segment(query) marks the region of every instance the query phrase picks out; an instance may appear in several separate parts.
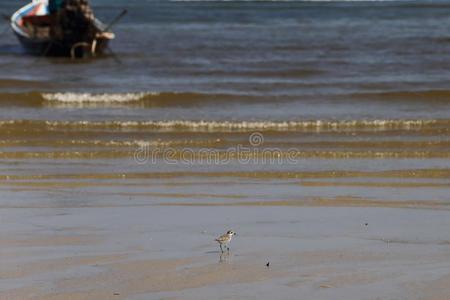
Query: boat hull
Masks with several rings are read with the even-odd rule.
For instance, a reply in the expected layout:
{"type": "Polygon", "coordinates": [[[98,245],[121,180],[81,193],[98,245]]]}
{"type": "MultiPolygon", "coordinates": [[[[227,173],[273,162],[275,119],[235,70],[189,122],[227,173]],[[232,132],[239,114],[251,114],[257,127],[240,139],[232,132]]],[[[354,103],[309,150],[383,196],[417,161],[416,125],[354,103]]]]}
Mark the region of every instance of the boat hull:
{"type": "MultiPolygon", "coordinates": [[[[48,4],[46,0],[34,0],[34,1],[18,10],[11,18],[11,26],[19,41],[27,53],[40,56],[56,56],[77,57],[81,57],[101,55],[107,48],[110,40],[114,38],[114,34],[110,32],[104,32],[107,34],[99,34],[99,37],[91,43],[79,43],[73,44],[63,43],[59,40],[51,39],[49,36],[45,37],[35,37],[31,36],[25,27],[23,20],[24,16],[44,16],[48,15],[48,4]]],[[[98,32],[101,33],[104,26],[100,21],[95,20],[94,24],[98,28],[98,32]]]]}
{"type": "MultiPolygon", "coordinates": [[[[38,56],[72,57],[72,46],[68,45],[62,45],[58,42],[47,39],[34,39],[26,37],[20,34],[15,33],[15,34],[23,48],[28,54],[38,56]]],[[[108,47],[109,41],[108,39],[99,39],[95,48],[94,52],[91,51],[92,47],[84,46],[76,47],[73,52],[75,55],[75,57],[82,57],[96,55],[102,55],[108,47]]]]}

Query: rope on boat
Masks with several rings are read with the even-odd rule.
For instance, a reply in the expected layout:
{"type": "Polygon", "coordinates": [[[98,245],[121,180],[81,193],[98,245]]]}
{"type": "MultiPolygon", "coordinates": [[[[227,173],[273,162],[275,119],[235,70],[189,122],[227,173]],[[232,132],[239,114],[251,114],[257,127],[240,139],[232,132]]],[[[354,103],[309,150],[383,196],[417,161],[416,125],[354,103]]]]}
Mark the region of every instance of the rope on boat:
{"type": "Polygon", "coordinates": [[[97,44],[97,39],[94,39],[91,45],[91,55],[94,56],[95,56],[97,44]]]}
{"type": "Polygon", "coordinates": [[[92,43],[82,42],[75,43],[71,48],[71,52],[70,50],[71,55],[71,59],[76,59],[76,52],[75,54],[76,49],[82,47],[82,48],[86,48],[90,50],[91,56],[95,56],[97,44],[97,39],[94,39],[92,43]]]}

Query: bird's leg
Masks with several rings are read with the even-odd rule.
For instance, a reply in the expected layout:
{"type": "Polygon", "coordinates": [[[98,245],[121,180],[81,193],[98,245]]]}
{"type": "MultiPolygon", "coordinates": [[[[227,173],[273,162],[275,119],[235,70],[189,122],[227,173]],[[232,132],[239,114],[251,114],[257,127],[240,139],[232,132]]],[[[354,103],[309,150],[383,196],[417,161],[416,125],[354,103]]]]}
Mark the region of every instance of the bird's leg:
{"type": "Polygon", "coordinates": [[[227,252],[231,251],[230,250],[230,249],[227,245],[227,252]]]}
{"type": "Polygon", "coordinates": [[[222,246],[222,244],[219,244],[222,254],[224,252],[222,246]]]}

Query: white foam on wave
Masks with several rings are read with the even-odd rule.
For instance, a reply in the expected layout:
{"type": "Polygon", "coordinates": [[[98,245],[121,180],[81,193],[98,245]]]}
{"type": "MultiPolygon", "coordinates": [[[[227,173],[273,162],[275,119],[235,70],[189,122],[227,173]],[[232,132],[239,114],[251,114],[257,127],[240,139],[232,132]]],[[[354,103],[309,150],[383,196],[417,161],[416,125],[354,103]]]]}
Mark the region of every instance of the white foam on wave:
{"type": "Polygon", "coordinates": [[[203,131],[210,132],[243,131],[264,130],[287,131],[318,131],[365,130],[415,130],[424,128],[445,127],[449,127],[450,119],[435,120],[431,119],[427,120],[342,120],[338,121],[324,120],[286,121],[199,121],[178,120],[158,121],[55,121],[33,120],[8,120],[0,121],[0,126],[29,126],[53,128],[55,129],[67,127],[85,129],[134,129],[170,131],[203,131]]]}
{"type": "Polygon", "coordinates": [[[89,121],[45,121],[46,126],[54,127],[63,126],[75,127],[112,128],[134,128],[166,130],[177,130],[179,129],[191,131],[220,131],[235,130],[239,131],[256,130],[325,130],[329,131],[364,129],[386,130],[397,129],[419,129],[423,127],[439,125],[441,123],[447,124],[449,120],[358,120],[326,121],[322,120],[300,121],[240,121],[235,122],[223,121],[190,121],[175,120],[171,121],[107,121],[103,122],[89,121]]]}
{"type": "Polygon", "coordinates": [[[46,101],[55,102],[76,104],[91,103],[122,103],[140,101],[145,97],[149,95],[157,95],[157,93],[139,92],[141,93],[104,93],[100,94],[86,93],[46,93],[41,95],[46,101]]]}

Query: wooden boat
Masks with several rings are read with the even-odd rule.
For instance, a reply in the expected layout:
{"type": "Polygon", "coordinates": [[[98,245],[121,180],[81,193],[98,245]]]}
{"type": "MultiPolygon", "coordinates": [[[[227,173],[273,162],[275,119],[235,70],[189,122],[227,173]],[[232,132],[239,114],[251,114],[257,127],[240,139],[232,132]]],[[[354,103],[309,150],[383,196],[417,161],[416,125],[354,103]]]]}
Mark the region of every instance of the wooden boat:
{"type": "Polygon", "coordinates": [[[115,35],[102,23],[98,19],[94,19],[93,24],[96,33],[94,38],[81,41],[77,41],[67,36],[62,39],[58,39],[52,36],[52,27],[56,26],[54,21],[52,21],[53,16],[49,15],[48,0],[34,0],[26,5],[13,14],[11,18],[11,24],[13,31],[22,45],[28,53],[43,56],[65,56],[74,58],[77,57],[94,56],[102,53],[107,47],[110,40],[114,39],[115,35]]]}

